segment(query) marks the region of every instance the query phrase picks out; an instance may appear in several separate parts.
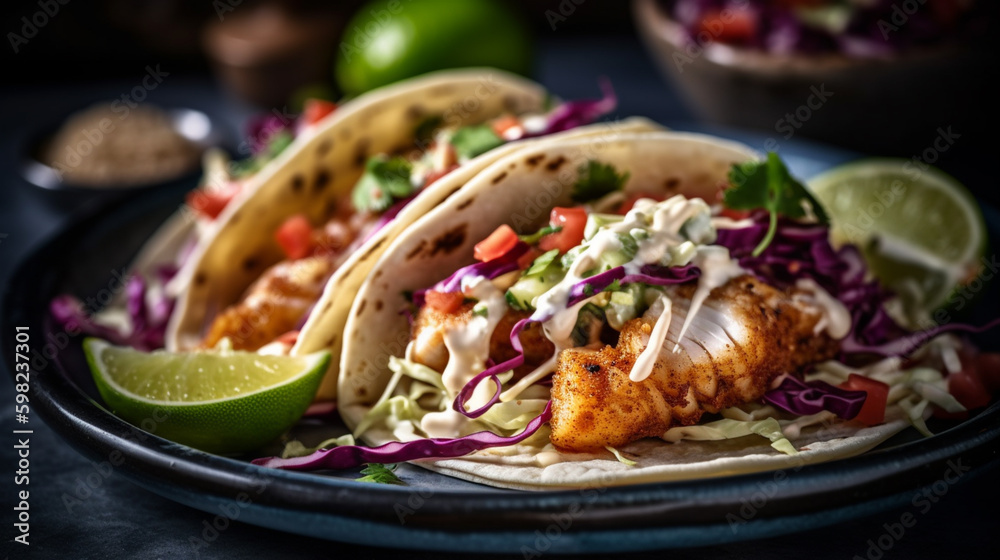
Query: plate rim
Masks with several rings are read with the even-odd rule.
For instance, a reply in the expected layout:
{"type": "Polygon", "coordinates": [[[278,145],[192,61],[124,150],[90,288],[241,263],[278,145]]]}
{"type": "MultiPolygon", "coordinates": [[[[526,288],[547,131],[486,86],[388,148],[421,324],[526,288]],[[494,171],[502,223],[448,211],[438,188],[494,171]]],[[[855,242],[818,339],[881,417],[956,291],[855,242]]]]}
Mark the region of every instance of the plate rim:
{"type": "MultiPolygon", "coordinates": [[[[256,506],[298,515],[347,516],[366,523],[400,525],[395,506],[420,492],[414,487],[372,485],[306,473],[273,470],[197,451],[145,433],[117,418],[68,379],[60,359],[52,359],[48,371],[35,372],[31,401],[50,427],[68,443],[90,459],[107,460],[116,450],[124,456],[118,470],[147,490],[153,480],[200,494],[208,499],[235,500],[240,493],[256,487],[261,480],[277,480],[284,489],[261,492],[256,506]],[[289,497],[300,497],[302,502],[289,503],[289,497]],[[57,375],[64,383],[49,383],[57,375]]],[[[932,437],[836,461],[804,466],[769,498],[759,517],[755,516],[747,522],[760,528],[759,521],[789,519],[806,514],[874,503],[921,488],[940,478],[938,467],[961,455],[987,464],[990,444],[1000,440],[1000,401],[975,416],[932,437]],[[809,498],[813,506],[803,510],[801,500],[809,498]]],[[[603,488],[566,532],[577,535],[624,527],[642,531],[671,531],[665,522],[683,518],[686,527],[708,528],[741,505],[733,499],[770,481],[782,470],[723,477],[603,488]]],[[[580,504],[581,490],[507,491],[485,488],[481,491],[433,490],[435,499],[424,500],[403,530],[419,532],[453,528],[456,522],[480,535],[501,534],[500,529],[513,530],[534,538],[532,530],[549,526],[552,516],[580,504]],[[497,518],[508,524],[496,528],[497,518]]],[[[68,261],[55,268],[42,265],[61,246],[81,243],[89,225],[110,215],[123,219],[126,213],[139,211],[143,205],[154,207],[167,197],[162,193],[155,197],[122,199],[94,207],[70,220],[32,248],[12,270],[2,298],[3,328],[9,333],[19,323],[44,336],[51,324],[47,303],[53,294],[39,289],[41,277],[69,267],[68,261]]],[[[13,339],[4,338],[3,353],[8,358],[13,357],[13,339]]],[[[746,532],[734,541],[760,537],[749,525],[746,532]]],[[[353,542],[378,545],[384,542],[361,539],[353,542]]]]}

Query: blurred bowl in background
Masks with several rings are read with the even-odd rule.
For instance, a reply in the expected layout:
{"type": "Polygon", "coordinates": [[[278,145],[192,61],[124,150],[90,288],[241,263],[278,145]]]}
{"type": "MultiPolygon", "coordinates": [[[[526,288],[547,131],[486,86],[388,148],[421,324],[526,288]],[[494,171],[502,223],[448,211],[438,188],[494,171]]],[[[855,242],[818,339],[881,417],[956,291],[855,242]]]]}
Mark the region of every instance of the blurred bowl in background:
{"type": "Polygon", "coordinates": [[[123,115],[114,112],[113,105],[99,104],[66,116],[35,131],[22,140],[19,161],[19,170],[26,181],[49,195],[45,199],[69,206],[98,198],[110,198],[181,182],[196,183],[201,172],[201,156],[207,148],[223,145],[225,137],[219,125],[203,112],[186,108],[161,109],[143,105],[123,115]],[[115,118],[104,116],[110,112],[115,118]]]}
{"type": "Polygon", "coordinates": [[[332,63],[344,16],[335,10],[293,11],[276,2],[244,6],[205,26],[202,35],[202,43],[218,78],[226,88],[244,101],[262,108],[280,108],[292,98],[295,92],[305,87],[330,83],[332,78],[332,63]]]}
{"type": "Polygon", "coordinates": [[[698,117],[717,124],[762,129],[773,134],[775,150],[781,142],[799,134],[864,151],[892,154],[918,153],[951,127],[956,132],[980,125],[983,108],[987,107],[984,69],[988,56],[971,48],[952,45],[906,50],[879,58],[856,58],[837,53],[811,54],[776,54],[709,41],[702,45],[692,41],[688,32],[665,12],[656,0],[633,0],[633,15],[641,36],[665,76],[676,86],[698,117]]]}

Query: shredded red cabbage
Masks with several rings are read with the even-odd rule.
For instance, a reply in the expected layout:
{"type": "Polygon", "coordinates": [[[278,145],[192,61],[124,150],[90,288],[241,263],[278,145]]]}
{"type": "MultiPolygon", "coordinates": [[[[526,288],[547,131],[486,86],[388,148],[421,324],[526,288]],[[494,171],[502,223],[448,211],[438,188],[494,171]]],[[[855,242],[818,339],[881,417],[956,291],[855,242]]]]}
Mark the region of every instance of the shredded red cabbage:
{"type": "Polygon", "coordinates": [[[250,118],[247,127],[247,133],[250,140],[250,147],[253,155],[257,155],[266,151],[272,138],[281,131],[286,130],[294,134],[294,119],[288,118],[281,116],[276,112],[256,115],[250,118]]]}
{"type": "MultiPolygon", "coordinates": [[[[126,345],[142,351],[149,351],[163,347],[166,328],[175,303],[172,299],[164,296],[155,301],[152,305],[148,305],[146,295],[148,288],[145,280],[137,274],[130,277],[126,284],[126,310],[131,321],[131,332],[123,333],[113,328],[98,324],[91,318],[82,302],[76,297],[65,294],[55,297],[50,304],[50,312],[55,322],[68,331],[77,331],[102,338],[116,345],[126,345]]],[[[177,273],[176,267],[164,266],[154,272],[161,282],[165,283],[177,273]]]]}
{"type": "Polygon", "coordinates": [[[423,307],[425,300],[424,295],[429,291],[435,291],[443,293],[454,293],[461,290],[461,282],[466,277],[480,277],[492,279],[520,268],[516,260],[529,250],[529,246],[520,240],[513,248],[503,255],[495,259],[485,262],[480,262],[461,268],[445,279],[439,282],[430,288],[416,291],[413,295],[413,302],[419,307],[423,307]]]}
{"type": "Polygon", "coordinates": [[[519,443],[536,433],[540,427],[551,419],[551,402],[549,402],[541,414],[529,422],[523,431],[516,435],[507,437],[484,431],[457,438],[435,438],[423,439],[406,442],[392,442],[373,448],[358,446],[341,446],[315,452],[308,456],[283,459],[278,457],[262,458],[251,461],[256,465],[271,468],[279,468],[289,470],[316,470],[323,469],[338,470],[354,468],[370,462],[387,463],[395,463],[427,458],[439,458],[460,457],[481,449],[509,446],[519,443]]]}
{"type": "Polygon", "coordinates": [[[610,80],[604,78],[599,81],[603,96],[599,99],[593,100],[582,100],[566,102],[557,107],[548,117],[546,127],[542,131],[532,134],[526,134],[525,137],[532,137],[543,136],[572,129],[592,123],[601,117],[613,111],[617,105],[617,98],[610,80]]]}
{"type": "Polygon", "coordinates": [[[502,384],[497,376],[520,366],[524,363],[523,347],[519,339],[519,334],[529,323],[545,321],[550,317],[541,317],[537,312],[530,317],[522,319],[515,324],[510,333],[510,339],[512,346],[517,353],[515,357],[500,363],[492,365],[482,372],[478,374],[462,388],[453,403],[453,409],[470,418],[477,418],[483,414],[499,400],[502,384]],[[490,401],[482,407],[473,411],[465,411],[465,403],[469,399],[480,382],[487,377],[493,381],[496,387],[496,391],[490,401]]]}
{"type": "Polygon", "coordinates": [[[761,399],[766,403],[797,415],[804,416],[818,413],[825,410],[829,411],[846,420],[852,419],[859,414],[867,398],[867,393],[863,391],[852,391],[833,386],[821,381],[805,382],[793,376],[787,376],[777,388],[767,392],[761,399]]]}
{"type": "Polygon", "coordinates": [[[652,285],[666,285],[684,283],[692,280],[700,276],[700,269],[692,265],[688,265],[680,267],[668,267],[650,264],[643,266],[638,274],[627,274],[623,265],[588,278],[576,284],[571,288],[568,306],[574,305],[602,291],[618,280],[621,286],[637,282],[652,285]]]}
{"type": "Polygon", "coordinates": [[[739,264],[770,284],[783,288],[791,286],[800,278],[811,278],[845,306],[851,315],[852,323],[850,332],[841,342],[841,351],[845,354],[865,353],[886,356],[905,356],[935,336],[948,332],[980,332],[1000,325],[1000,319],[978,327],[960,323],[944,325],[918,332],[911,332],[896,323],[886,311],[884,304],[894,295],[875,281],[866,281],[867,265],[857,247],[848,244],[836,251],[830,244],[828,227],[817,225],[806,225],[784,220],[780,222],[772,243],[758,256],[753,256],[752,251],[763,238],[768,228],[768,217],[765,212],[754,215],[754,224],[746,228],[717,230],[717,243],[728,248],[739,264]]]}

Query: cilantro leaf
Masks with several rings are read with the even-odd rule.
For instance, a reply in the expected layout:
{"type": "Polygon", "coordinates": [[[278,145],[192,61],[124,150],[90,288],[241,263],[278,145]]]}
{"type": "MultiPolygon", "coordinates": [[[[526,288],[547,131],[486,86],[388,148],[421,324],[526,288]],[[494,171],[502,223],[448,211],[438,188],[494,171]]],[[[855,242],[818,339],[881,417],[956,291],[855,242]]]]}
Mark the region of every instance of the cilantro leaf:
{"type": "Polygon", "coordinates": [[[769,152],[765,162],[748,162],[733,165],[728,176],[731,187],[725,191],[724,197],[725,207],[744,210],[763,209],[770,213],[770,225],[764,238],[753,251],[753,256],[759,256],[772,241],[777,229],[779,214],[791,218],[805,218],[809,210],[821,224],[829,224],[829,218],[820,204],[801,183],[791,176],[787,167],[775,152],[769,152]]]}
{"type": "Polygon", "coordinates": [[[546,235],[557,233],[562,230],[562,226],[553,226],[549,225],[542,228],[533,234],[519,236],[520,240],[528,244],[533,245],[546,235]]]}
{"type": "Polygon", "coordinates": [[[392,204],[394,200],[405,198],[414,192],[414,188],[410,181],[411,165],[407,160],[401,157],[388,158],[384,154],[371,157],[366,164],[365,172],[352,191],[352,202],[357,210],[378,212],[388,209],[392,204]]]}
{"type": "Polygon", "coordinates": [[[426,118],[415,128],[414,135],[415,139],[419,145],[425,145],[430,143],[438,129],[440,128],[443,122],[442,116],[435,115],[426,118]]]}
{"type": "Polygon", "coordinates": [[[619,174],[611,164],[603,164],[595,160],[589,160],[578,168],[578,178],[573,187],[572,198],[575,202],[586,202],[598,199],[610,193],[621,189],[629,177],[630,173],[619,174]]]}
{"type": "Polygon", "coordinates": [[[454,133],[450,141],[459,157],[470,159],[489,151],[505,143],[493,130],[489,125],[474,125],[460,128],[454,133]]]}
{"type": "Polygon", "coordinates": [[[559,253],[559,249],[553,249],[541,255],[534,260],[529,268],[524,273],[525,276],[543,272],[548,266],[554,262],[559,253]]]}
{"type": "Polygon", "coordinates": [[[381,484],[386,484],[405,485],[405,483],[396,476],[394,472],[396,465],[387,466],[379,463],[369,463],[360,471],[365,476],[355,479],[360,482],[369,482],[381,484]]]}

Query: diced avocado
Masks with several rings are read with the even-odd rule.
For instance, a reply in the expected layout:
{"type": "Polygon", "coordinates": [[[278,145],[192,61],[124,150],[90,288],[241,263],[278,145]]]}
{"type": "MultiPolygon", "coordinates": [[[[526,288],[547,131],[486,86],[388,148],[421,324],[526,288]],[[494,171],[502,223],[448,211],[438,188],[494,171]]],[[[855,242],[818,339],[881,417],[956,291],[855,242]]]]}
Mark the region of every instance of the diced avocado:
{"type": "Polygon", "coordinates": [[[625,286],[622,291],[612,293],[609,303],[604,310],[608,323],[615,329],[620,331],[623,327],[624,323],[636,317],[646,309],[643,284],[638,283],[633,283],[625,286]]]}
{"type": "Polygon", "coordinates": [[[600,228],[615,223],[620,222],[624,220],[624,216],[612,214],[592,213],[588,215],[588,216],[584,232],[584,239],[591,240],[600,228]]]}
{"type": "Polygon", "coordinates": [[[543,271],[530,274],[526,274],[507,290],[506,299],[513,309],[528,310],[534,308],[533,301],[539,296],[554,287],[565,275],[564,269],[555,262],[551,262],[543,271]]]}

